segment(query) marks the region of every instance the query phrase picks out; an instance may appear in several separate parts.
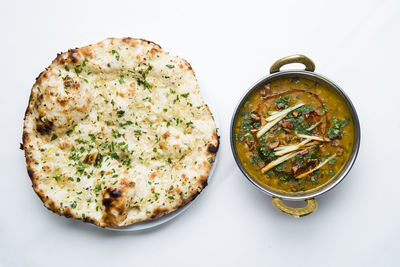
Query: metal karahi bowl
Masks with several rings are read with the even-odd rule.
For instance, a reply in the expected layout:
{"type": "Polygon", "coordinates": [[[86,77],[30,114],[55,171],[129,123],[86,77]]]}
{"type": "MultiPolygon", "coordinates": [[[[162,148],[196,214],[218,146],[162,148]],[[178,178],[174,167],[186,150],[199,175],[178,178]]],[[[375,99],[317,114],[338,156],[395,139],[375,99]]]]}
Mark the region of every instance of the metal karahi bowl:
{"type": "Polygon", "coordinates": [[[319,196],[327,192],[333,188],[343,180],[349,172],[355,161],[359,150],[361,133],[359,120],[355,109],[350,99],[339,86],[327,78],[314,72],[315,66],[312,60],[302,55],[294,55],[280,59],[273,64],[270,69],[270,75],[265,76],[250,87],[240,100],[234,111],[231,123],[230,136],[231,148],[236,162],[241,171],[248,180],[261,191],[271,196],[274,206],[280,210],[294,217],[301,217],[310,214],[316,210],[317,204],[315,197],[319,196]],[[234,132],[235,122],[239,114],[239,110],[245,102],[248,96],[254,91],[275,80],[285,78],[296,78],[308,79],[319,83],[327,88],[336,92],[344,101],[348,107],[351,116],[354,123],[354,145],[348,160],[341,170],[332,181],[315,191],[297,195],[283,194],[264,187],[257,183],[246,170],[239,158],[237,153],[234,141],[234,132]],[[290,70],[280,71],[280,67],[292,63],[301,63],[306,66],[305,70],[290,70]],[[305,207],[297,208],[290,207],[283,203],[282,200],[297,201],[306,201],[307,205],[305,207]]]}

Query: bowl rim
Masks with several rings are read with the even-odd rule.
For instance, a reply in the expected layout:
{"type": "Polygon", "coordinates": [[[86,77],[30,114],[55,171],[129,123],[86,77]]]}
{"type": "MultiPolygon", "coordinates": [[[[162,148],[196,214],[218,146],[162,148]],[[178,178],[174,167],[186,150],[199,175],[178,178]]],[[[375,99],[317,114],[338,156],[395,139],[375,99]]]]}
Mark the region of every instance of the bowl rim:
{"type": "Polygon", "coordinates": [[[355,107],[350,99],[341,87],[326,77],[318,73],[302,70],[285,70],[270,74],[265,76],[250,86],[244,94],[243,94],[235,108],[231,121],[230,130],[230,140],[231,148],[236,164],[247,179],[261,191],[273,197],[278,197],[287,200],[296,201],[310,199],[321,195],[331,190],[345,178],[353,166],[358,155],[361,138],[361,132],[359,119],[355,107]],[[349,107],[352,118],[354,122],[355,135],[355,139],[353,151],[346,164],[342,169],[340,175],[334,180],[322,187],[317,191],[313,191],[308,194],[298,195],[286,195],[267,189],[259,184],[247,173],[238,157],[234,142],[234,125],[240,108],[247,97],[251,93],[261,84],[266,83],[267,81],[280,76],[285,76],[288,75],[301,75],[302,77],[306,76],[321,80],[327,83],[343,97],[349,107]]]}

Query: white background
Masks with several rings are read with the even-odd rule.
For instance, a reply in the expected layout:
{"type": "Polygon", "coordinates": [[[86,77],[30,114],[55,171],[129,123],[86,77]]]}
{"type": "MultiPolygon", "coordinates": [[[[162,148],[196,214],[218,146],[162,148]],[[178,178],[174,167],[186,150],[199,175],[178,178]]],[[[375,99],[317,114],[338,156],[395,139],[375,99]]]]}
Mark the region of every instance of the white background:
{"type": "Polygon", "coordinates": [[[0,266],[400,266],[400,230],[399,193],[400,189],[399,160],[399,121],[400,1],[242,1],[238,2],[174,1],[46,1],[2,1],[0,5],[1,90],[0,107],[1,124],[0,153],[1,173],[0,266]],[[221,145],[219,163],[212,181],[193,206],[175,220],[153,230],[136,233],[122,233],[103,230],[55,215],[45,209],[33,190],[25,168],[23,152],[18,149],[22,134],[23,118],[31,87],[35,78],[59,52],[97,42],[111,36],[116,37],[139,37],[154,41],[173,54],[179,55],[190,62],[207,90],[214,98],[212,107],[220,122],[221,145]],[[235,164],[229,145],[229,125],[233,110],[245,90],[257,80],[266,75],[271,64],[280,57],[302,52],[315,61],[318,72],[338,83],[352,99],[360,117],[362,133],[362,142],[358,159],[350,174],[333,190],[317,199],[319,206],[316,213],[300,219],[294,219],[278,211],[272,206],[270,197],[259,191],[244,178],[235,164]]]}

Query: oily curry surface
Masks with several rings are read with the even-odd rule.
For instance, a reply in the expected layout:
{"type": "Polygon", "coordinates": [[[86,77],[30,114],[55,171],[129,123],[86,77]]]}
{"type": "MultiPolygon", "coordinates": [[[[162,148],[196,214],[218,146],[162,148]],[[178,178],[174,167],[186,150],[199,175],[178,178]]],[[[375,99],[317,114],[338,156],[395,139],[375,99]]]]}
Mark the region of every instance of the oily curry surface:
{"type": "Polygon", "coordinates": [[[235,148],[240,161],[250,176],[260,185],[275,192],[294,195],[307,193],[318,189],[331,182],[345,165],[352,152],[354,141],[354,124],[347,105],[337,93],[322,85],[311,80],[300,78],[282,78],[263,85],[252,92],[243,103],[235,120],[234,129],[235,148]]]}

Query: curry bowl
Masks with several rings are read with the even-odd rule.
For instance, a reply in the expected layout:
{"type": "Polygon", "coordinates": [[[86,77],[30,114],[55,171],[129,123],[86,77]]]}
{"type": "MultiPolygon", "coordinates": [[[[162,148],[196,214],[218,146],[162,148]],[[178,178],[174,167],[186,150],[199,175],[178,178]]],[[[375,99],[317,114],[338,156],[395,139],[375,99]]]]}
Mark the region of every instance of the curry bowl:
{"type": "Polygon", "coordinates": [[[232,150],[236,163],[246,178],[261,191],[271,196],[274,206],[285,213],[294,217],[300,217],[310,214],[316,210],[317,206],[316,197],[329,191],[342,181],[349,172],[355,161],[358,153],[360,142],[360,123],[355,109],[350,99],[338,85],[327,78],[314,72],[315,66],[312,60],[302,55],[294,55],[277,60],[270,68],[270,74],[264,77],[250,87],[240,100],[234,112],[231,123],[230,141],[232,150]],[[280,67],[292,63],[301,63],[305,66],[305,70],[289,70],[281,71],[280,67]],[[306,207],[296,208],[287,206],[281,200],[298,201],[306,201],[306,207]]]}

